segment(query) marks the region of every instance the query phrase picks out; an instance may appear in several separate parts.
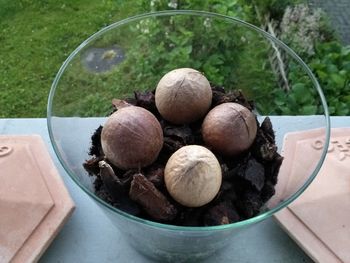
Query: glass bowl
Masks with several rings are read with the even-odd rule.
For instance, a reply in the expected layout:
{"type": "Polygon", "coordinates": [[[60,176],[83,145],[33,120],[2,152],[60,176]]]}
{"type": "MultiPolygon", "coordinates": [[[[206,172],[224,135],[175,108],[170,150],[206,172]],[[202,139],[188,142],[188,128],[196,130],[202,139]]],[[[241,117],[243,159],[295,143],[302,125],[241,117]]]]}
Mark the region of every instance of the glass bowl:
{"type": "Polygon", "coordinates": [[[75,183],[96,202],[133,247],[144,255],[164,261],[182,262],[190,259],[194,261],[208,256],[228,244],[234,245],[249,226],[266,219],[295,200],[308,186],[317,174],[325,158],[330,136],[330,128],[328,111],[324,96],[318,83],[311,71],[298,55],[280,41],[257,27],[235,18],[207,12],[178,10],[145,14],[132,17],[115,23],[104,28],[87,39],[66,59],[55,78],[50,91],[47,114],[48,128],[52,145],[61,163],[75,183]],[[92,134],[99,125],[103,125],[111,109],[112,98],[124,98],[132,96],[134,91],[153,90],[162,76],[170,70],[182,67],[190,67],[202,71],[212,84],[224,86],[226,90],[239,89],[251,100],[255,100],[256,113],[260,122],[264,116],[270,116],[276,136],[276,141],[280,152],[284,135],[289,132],[318,128],[322,130],[324,143],[321,155],[317,163],[310,163],[301,177],[299,184],[278,193],[279,199],[267,202],[260,214],[252,218],[231,224],[203,227],[183,227],[153,222],[133,216],[113,207],[94,194],[93,179],[88,176],[82,164],[89,158],[88,154],[92,134]]]}

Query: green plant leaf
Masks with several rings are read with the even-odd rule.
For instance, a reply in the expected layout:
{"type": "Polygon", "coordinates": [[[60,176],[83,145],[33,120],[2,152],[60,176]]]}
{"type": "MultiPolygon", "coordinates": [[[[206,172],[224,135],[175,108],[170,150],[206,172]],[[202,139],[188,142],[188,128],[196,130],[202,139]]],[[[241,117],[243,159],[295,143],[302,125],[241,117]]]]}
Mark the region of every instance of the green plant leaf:
{"type": "Polygon", "coordinates": [[[336,84],[336,86],[340,87],[344,86],[345,80],[346,80],[345,77],[339,74],[331,74],[330,77],[332,81],[336,84]]]}
{"type": "Polygon", "coordinates": [[[313,115],[317,113],[317,106],[315,105],[306,105],[304,106],[303,106],[301,110],[301,114],[308,115],[313,115]]]}

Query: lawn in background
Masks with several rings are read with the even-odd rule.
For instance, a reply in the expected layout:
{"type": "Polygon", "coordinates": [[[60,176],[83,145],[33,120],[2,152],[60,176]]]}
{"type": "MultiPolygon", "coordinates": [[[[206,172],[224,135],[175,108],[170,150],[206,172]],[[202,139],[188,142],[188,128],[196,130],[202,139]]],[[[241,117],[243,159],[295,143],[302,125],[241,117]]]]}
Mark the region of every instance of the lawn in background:
{"type": "MultiPolygon", "coordinates": [[[[317,77],[328,101],[329,110],[332,115],[349,115],[350,59],[350,46],[344,47],[334,35],[334,30],[326,23],[327,17],[322,12],[309,9],[305,0],[266,0],[262,1],[244,0],[137,0],[130,1],[114,0],[93,1],[89,0],[15,0],[0,0],[0,117],[45,117],[47,99],[51,84],[60,66],[72,51],[89,36],[108,24],[139,13],[169,9],[205,10],[239,18],[258,26],[265,26],[267,22],[280,26],[277,30],[282,40],[301,56],[317,77]],[[259,21],[258,17],[268,17],[267,21],[259,21]],[[295,23],[294,11],[300,16],[295,23]],[[311,47],[314,53],[305,53],[311,47]],[[263,13],[271,16],[256,16],[263,13]],[[287,6],[293,6],[293,12],[287,6]]],[[[82,109],[88,117],[91,113],[102,114],[95,109],[103,109],[99,105],[106,99],[111,100],[107,93],[122,88],[130,91],[129,87],[150,86],[144,82],[138,85],[137,77],[147,73],[149,81],[165,70],[183,65],[188,65],[187,60],[201,64],[192,66],[203,71],[213,81],[221,86],[221,77],[239,88],[248,87],[252,95],[257,90],[265,89],[263,93],[270,97],[252,98],[268,108],[262,109],[257,105],[258,109],[266,114],[281,114],[294,115],[323,114],[322,108],[311,82],[304,81],[306,76],[302,76],[292,63],[281,56],[276,60],[272,59],[278,52],[274,51],[270,52],[264,48],[255,48],[251,45],[240,45],[246,52],[230,47],[232,33],[222,35],[220,39],[210,39],[210,34],[192,34],[184,27],[177,27],[187,33],[171,36],[173,30],[167,30],[168,37],[164,38],[162,34],[166,27],[151,26],[155,23],[149,23],[145,28],[154,35],[159,35],[152,44],[155,48],[145,49],[137,46],[143,40],[127,43],[128,59],[138,61],[140,51],[149,57],[142,63],[125,63],[124,71],[119,67],[100,78],[91,76],[95,81],[103,81],[98,85],[90,80],[84,99],[80,95],[78,89],[72,89],[76,84],[80,87],[88,82],[83,70],[76,69],[78,74],[73,73],[71,86],[67,86],[70,95],[63,90],[61,102],[66,104],[58,109],[64,114],[76,111],[76,100],[85,105],[82,109]],[[278,68],[289,69],[286,73],[291,90],[286,93],[275,80],[282,74],[275,69],[270,79],[266,77],[266,71],[278,68]],[[208,57],[206,53],[195,52],[202,43],[221,47],[224,43],[227,48],[220,48],[224,55],[208,57]],[[238,72],[229,72],[232,81],[222,75],[235,64],[238,72]],[[234,60],[236,54],[243,58],[238,61],[234,60]],[[121,76],[129,83],[119,81],[121,76]],[[255,80],[253,83],[243,82],[250,79],[255,80]],[[255,74],[255,78],[249,78],[249,74],[255,74]],[[162,68],[153,67],[149,65],[157,65],[162,68]],[[162,47],[164,41],[169,44],[162,47]],[[201,56],[190,59],[197,54],[201,56]],[[166,67],[160,66],[167,62],[166,67]],[[269,61],[278,63],[265,63],[269,61]]],[[[141,32],[137,37],[144,38],[149,36],[141,32]]],[[[128,36],[125,40],[133,39],[128,36]]],[[[189,29],[195,32],[196,28],[189,29]]]]}
{"type": "Polygon", "coordinates": [[[140,12],[140,6],[134,1],[121,1],[105,0],[101,1],[85,0],[66,1],[62,0],[23,0],[19,1],[5,0],[0,0],[0,118],[27,117],[45,117],[47,100],[51,84],[61,64],[76,47],[89,36],[103,27],[111,23],[140,12]]]}

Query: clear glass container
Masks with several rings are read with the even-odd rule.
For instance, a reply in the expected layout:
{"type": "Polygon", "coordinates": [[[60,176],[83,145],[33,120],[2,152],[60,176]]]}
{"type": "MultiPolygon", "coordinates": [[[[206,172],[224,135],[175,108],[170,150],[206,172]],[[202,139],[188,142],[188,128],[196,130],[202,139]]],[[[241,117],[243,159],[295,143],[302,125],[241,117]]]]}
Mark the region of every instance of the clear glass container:
{"type": "Polygon", "coordinates": [[[133,247],[144,255],[164,261],[182,262],[190,260],[194,261],[208,256],[229,244],[238,243],[246,228],[269,217],[295,200],[308,186],[316,176],[324,160],[329,142],[330,130],[328,110],[321,88],[310,70],[300,57],[283,43],[259,28],[235,18],[217,14],[199,11],[183,11],[179,10],[144,14],[122,20],[104,28],[87,39],[69,56],[60,69],[54,81],[49,95],[47,116],[49,135],[54,149],[61,163],[75,183],[96,202],[133,247]],[[284,135],[289,132],[318,128],[322,130],[324,144],[318,163],[310,163],[301,177],[298,185],[277,193],[279,198],[267,203],[260,214],[250,219],[231,224],[207,227],[182,227],[153,222],[136,217],[114,208],[94,194],[93,179],[88,176],[82,165],[89,158],[88,153],[92,134],[99,125],[103,125],[111,109],[111,99],[116,98],[125,98],[132,95],[134,91],[153,90],[162,76],[168,71],[182,67],[189,67],[201,70],[212,83],[224,86],[226,90],[241,89],[248,98],[255,101],[257,118],[261,121],[264,116],[270,116],[275,132],[277,144],[281,150],[284,135]],[[289,70],[285,69],[287,82],[280,78],[281,74],[277,72],[281,64],[273,62],[277,54],[281,55],[289,70]],[[290,79],[297,80],[294,84],[290,79]]]}

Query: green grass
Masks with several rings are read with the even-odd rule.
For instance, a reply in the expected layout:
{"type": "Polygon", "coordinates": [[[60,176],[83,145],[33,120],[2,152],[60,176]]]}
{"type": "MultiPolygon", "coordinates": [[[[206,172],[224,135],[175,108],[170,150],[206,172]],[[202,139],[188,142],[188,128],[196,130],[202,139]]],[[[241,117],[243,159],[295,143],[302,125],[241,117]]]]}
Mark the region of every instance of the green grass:
{"type": "MultiPolygon", "coordinates": [[[[116,43],[125,51],[126,59],[119,65],[108,72],[101,74],[90,74],[82,64],[80,55],[71,62],[71,68],[60,80],[60,85],[55,95],[54,116],[103,116],[110,110],[110,98],[129,95],[131,91],[155,87],[156,83],[165,72],[178,67],[192,67],[202,71],[214,83],[230,88],[241,88],[246,94],[257,102],[258,109],[266,114],[272,113],[297,114],[316,114],[319,104],[318,97],[308,90],[311,84],[304,83],[305,73],[290,66],[288,77],[294,88],[287,94],[279,88],[268,58],[270,43],[253,36],[249,37],[249,32],[234,31],[225,24],[204,28],[204,21],[195,25],[189,20],[179,18],[159,23],[158,18],[144,23],[136,23],[120,28],[116,31],[111,31],[102,38],[91,43],[94,47],[106,47],[116,43]]],[[[136,14],[152,11],[169,9],[169,0],[159,0],[151,2],[147,0],[103,0],[99,1],[87,0],[16,0],[0,0],[0,118],[29,117],[45,117],[47,100],[51,84],[61,65],[73,50],[93,33],[114,22],[136,14]]],[[[314,59],[308,61],[327,92],[331,113],[341,115],[349,114],[348,106],[349,97],[343,94],[349,86],[348,51],[337,42],[333,45],[319,42],[326,47],[324,51],[320,48],[314,59]],[[338,104],[338,97],[342,97],[342,102],[338,104]]],[[[256,18],[249,0],[181,0],[179,8],[205,10],[232,16],[254,23],[256,18]]]]}
{"type": "Polygon", "coordinates": [[[0,117],[10,118],[15,117],[45,117],[47,100],[51,84],[61,64],[76,47],[89,36],[103,27],[109,24],[140,12],[141,8],[135,1],[121,1],[105,0],[101,1],[85,0],[66,1],[62,0],[23,0],[19,1],[5,0],[0,0],[0,117]]]}

